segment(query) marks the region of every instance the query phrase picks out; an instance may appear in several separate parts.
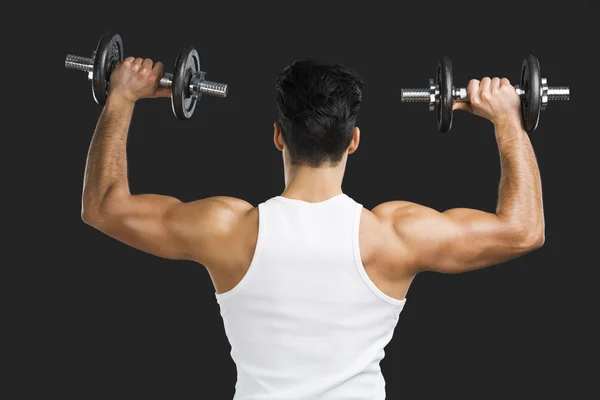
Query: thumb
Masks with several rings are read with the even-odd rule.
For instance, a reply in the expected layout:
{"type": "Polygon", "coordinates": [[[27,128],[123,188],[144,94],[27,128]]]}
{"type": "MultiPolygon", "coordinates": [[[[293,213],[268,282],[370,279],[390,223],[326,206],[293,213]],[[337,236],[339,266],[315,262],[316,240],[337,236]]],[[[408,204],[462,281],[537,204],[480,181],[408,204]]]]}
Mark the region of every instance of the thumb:
{"type": "Polygon", "coordinates": [[[461,101],[457,101],[453,103],[452,109],[455,110],[463,110],[471,112],[472,110],[470,103],[461,101]]]}

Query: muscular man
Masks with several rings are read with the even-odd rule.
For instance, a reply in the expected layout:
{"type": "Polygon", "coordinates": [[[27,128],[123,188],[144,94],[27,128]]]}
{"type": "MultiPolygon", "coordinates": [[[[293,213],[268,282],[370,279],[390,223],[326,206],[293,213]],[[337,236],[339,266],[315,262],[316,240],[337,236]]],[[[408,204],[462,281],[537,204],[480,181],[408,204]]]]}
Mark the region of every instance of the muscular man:
{"type": "Polygon", "coordinates": [[[385,399],[385,383],[379,365],[405,303],[405,296],[414,277],[420,272],[461,273],[500,263],[540,248],[545,238],[540,176],[532,146],[522,126],[519,111],[519,97],[507,79],[470,80],[467,91],[471,103],[457,103],[454,108],[467,110],[492,121],[501,158],[501,176],[496,213],[464,208],[439,211],[407,201],[389,201],[368,211],[341,190],[347,159],[359,146],[360,132],[356,124],[363,87],[359,76],[343,67],[308,61],[296,62],[284,69],[277,79],[278,122],[274,124],[274,144],[282,153],[286,190],[256,206],[232,197],[213,197],[185,203],[173,197],[151,194],[131,195],[127,176],[126,143],[132,113],[138,98],[169,96],[168,90],[157,88],[164,66],[149,59],[127,58],[112,72],[110,93],[93,135],[85,173],[82,218],[87,224],[133,247],[163,258],[195,261],[207,268],[214,285],[233,359],[237,367],[236,400],[341,399],[385,399]]]}

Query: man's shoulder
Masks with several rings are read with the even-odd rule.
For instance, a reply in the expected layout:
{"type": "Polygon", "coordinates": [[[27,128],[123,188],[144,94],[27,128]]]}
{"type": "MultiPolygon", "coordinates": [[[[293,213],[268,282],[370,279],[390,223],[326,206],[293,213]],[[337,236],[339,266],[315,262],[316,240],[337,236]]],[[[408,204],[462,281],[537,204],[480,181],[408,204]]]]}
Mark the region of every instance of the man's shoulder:
{"type": "Polygon", "coordinates": [[[402,225],[409,224],[411,219],[409,215],[417,216],[422,206],[416,203],[405,201],[394,201],[381,204],[370,210],[363,207],[360,222],[359,243],[362,262],[368,272],[373,269],[378,271],[379,282],[383,282],[386,287],[394,287],[393,296],[405,296],[414,274],[412,270],[413,255],[402,235],[398,234],[403,230],[402,225]]]}
{"type": "Polygon", "coordinates": [[[187,241],[193,250],[193,259],[207,266],[215,267],[234,264],[240,258],[239,254],[246,254],[256,236],[256,229],[258,217],[257,208],[248,202],[235,197],[223,196],[215,196],[182,204],[177,212],[177,217],[171,220],[172,230],[187,241]]]}

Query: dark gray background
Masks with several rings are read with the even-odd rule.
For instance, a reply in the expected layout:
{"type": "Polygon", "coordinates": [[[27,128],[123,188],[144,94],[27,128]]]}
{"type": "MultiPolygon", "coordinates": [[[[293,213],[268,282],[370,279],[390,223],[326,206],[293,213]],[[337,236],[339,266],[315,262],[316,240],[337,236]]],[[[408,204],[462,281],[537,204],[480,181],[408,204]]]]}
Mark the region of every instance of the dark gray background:
{"type": "Polygon", "coordinates": [[[8,209],[8,219],[17,222],[12,237],[18,241],[5,250],[16,252],[21,280],[6,281],[17,290],[8,303],[14,321],[7,324],[20,340],[8,343],[19,355],[10,363],[13,374],[24,379],[19,398],[31,398],[30,390],[69,399],[232,399],[236,375],[211,282],[202,265],[163,260],[128,247],[86,226],[80,219],[80,201],[86,153],[101,107],[95,104],[85,74],[64,69],[66,53],[90,55],[102,33],[109,28],[122,34],[126,54],[163,61],[170,72],[178,50],[195,45],[208,79],[226,82],[231,90],[227,99],[203,97],[192,119],[184,123],[173,118],[169,99],[143,100],[136,107],[128,142],[130,185],[133,193],[164,193],[188,200],[217,195],[236,196],[256,204],[284,190],[280,154],[272,144],[272,124],[276,116],[274,83],[277,73],[294,60],[312,56],[354,67],[365,80],[364,102],[358,121],[363,136],[358,152],[351,156],[343,189],[369,209],[384,201],[399,199],[414,201],[442,210],[458,206],[494,211],[500,170],[495,138],[489,121],[456,111],[452,132],[442,135],[426,105],[400,103],[400,87],[423,87],[434,73],[438,56],[451,56],[457,86],[484,76],[504,76],[518,83],[521,61],[529,53],[536,55],[550,84],[571,86],[571,101],[550,104],[531,138],[541,168],[546,218],[546,244],[540,250],[508,263],[461,275],[420,274],[408,293],[408,301],[382,364],[389,399],[487,398],[578,398],[592,372],[581,364],[589,355],[587,317],[584,304],[592,299],[591,280],[583,275],[598,265],[592,242],[596,216],[586,208],[597,198],[583,192],[598,183],[594,143],[598,130],[593,88],[596,75],[598,5],[583,1],[562,2],[558,8],[544,2],[457,2],[444,5],[379,2],[280,2],[274,3],[201,2],[52,4],[32,8],[23,25],[29,32],[19,38],[28,61],[19,74],[6,75],[20,125],[18,152],[6,148],[6,159],[20,157],[4,173],[19,172],[15,197],[25,214],[8,209]],[[37,91],[36,100],[22,90],[24,75],[37,91]]]}

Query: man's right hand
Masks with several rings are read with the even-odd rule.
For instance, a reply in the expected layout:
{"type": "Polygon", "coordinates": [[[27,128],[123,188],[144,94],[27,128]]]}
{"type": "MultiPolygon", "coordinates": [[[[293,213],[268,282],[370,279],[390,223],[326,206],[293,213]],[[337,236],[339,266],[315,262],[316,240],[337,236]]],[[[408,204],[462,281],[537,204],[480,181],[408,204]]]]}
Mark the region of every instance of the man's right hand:
{"type": "Polygon", "coordinates": [[[494,78],[484,77],[481,81],[474,79],[470,80],[467,89],[467,94],[470,102],[455,102],[452,109],[465,110],[489,120],[496,126],[501,126],[508,123],[520,122],[521,117],[520,112],[520,99],[515,89],[507,78],[494,78]]]}

